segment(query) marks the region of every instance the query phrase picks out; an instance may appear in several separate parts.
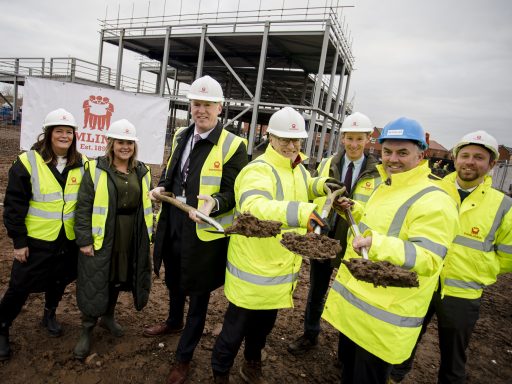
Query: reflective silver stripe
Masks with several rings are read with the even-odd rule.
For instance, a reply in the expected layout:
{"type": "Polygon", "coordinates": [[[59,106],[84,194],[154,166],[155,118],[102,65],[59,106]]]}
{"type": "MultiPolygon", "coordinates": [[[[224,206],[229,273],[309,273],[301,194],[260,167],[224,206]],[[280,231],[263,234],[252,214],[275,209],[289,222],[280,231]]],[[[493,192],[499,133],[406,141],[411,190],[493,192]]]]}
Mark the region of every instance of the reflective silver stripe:
{"type": "Polygon", "coordinates": [[[404,241],[404,264],[401,266],[406,269],[412,269],[415,265],[417,255],[416,254],[416,249],[412,243],[408,241],[404,241]]]}
{"type": "Polygon", "coordinates": [[[412,237],[407,240],[415,244],[430,251],[437,255],[443,259],[446,255],[447,251],[447,247],[444,246],[440,244],[434,242],[426,238],[422,237],[412,237]]]}
{"type": "Polygon", "coordinates": [[[326,165],[332,157],[330,158],[324,159],[321,161],[318,173],[319,176],[323,175],[324,169],[326,165]]]}
{"type": "Polygon", "coordinates": [[[103,233],[103,229],[100,227],[92,227],[92,234],[95,235],[102,235],[103,233]]]}
{"type": "Polygon", "coordinates": [[[60,212],[52,212],[44,211],[34,207],[30,206],[27,214],[33,216],[40,217],[46,219],[62,219],[62,213],[60,212]]]}
{"type": "Polygon", "coordinates": [[[299,207],[300,203],[296,201],[290,201],[287,206],[286,215],[286,219],[289,227],[299,227],[299,207]]]}
{"type": "Polygon", "coordinates": [[[468,289],[475,289],[477,290],[484,289],[486,285],[475,282],[469,281],[465,281],[454,279],[445,279],[444,282],[445,285],[459,288],[468,289]]]}
{"type": "Polygon", "coordinates": [[[152,236],[151,235],[153,232],[153,227],[151,226],[147,226],[148,234],[148,235],[152,236]]]}
{"type": "Polygon", "coordinates": [[[286,275],[269,277],[257,275],[247,272],[241,270],[236,267],[228,261],[227,264],[227,268],[230,273],[236,277],[242,280],[253,284],[260,285],[268,286],[284,284],[289,284],[293,283],[298,279],[299,273],[288,274],[286,275]]]}
{"type": "Polygon", "coordinates": [[[363,202],[367,202],[369,200],[369,196],[368,195],[360,194],[353,194],[352,199],[355,200],[363,202]]]}
{"type": "Polygon", "coordinates": [[[226,157],[230,147],[235,138],[235,135],[230,132],[228,132],[228,133],[225,140],[223,144],[222,151],[222,162],[224,165],[224,161],[226,157]]]}
{"type": "Polygon", "coordinates": [[[202,176],[201,179],[201,184],[204,185],[215,186],[219,186],[220,188],[221,182],[221,177],[217,176],[202,176]]]}
{"type": "MultiPolygon", "coordinates": [[[[299,164],[298,166],[300,170],[303,177],[304,183],[307,192],[308,191],[309,191],[308,181],[307,174],[308,171],[306,169],[302,164],[299,164]]],[[[321,196],[317,194],[319,193],[315,193],[316,196],[321,196]]]]}
{"type": "Polygon", "coordinates": [[[467,247],[476,250],[480,251],[487,252],[491,251],[493,248],[492,243],[490,246],[486,246],[486,244],[477,240],[467,238],[463,236],[459,235],[457,235],[454,240],[453,243],[467,247]]]}
{"type": "Polygon", "coordinates": [[[37,163],[34,150],[27,151],[27,158],[32,169],[31,173],[32,195],[32,200],[36,202],[50,202],[63,199],[62,192],[55,192],[46,194],[42,194],[40,188],[39,176],[38,172],[37,163]]]}
{"type": "Polygon", "coordinates": [[[144,177],[144,178],[148,192],[151,188],[150,187],[150,173],[148,169],[148,174],[147,172],[145,176],[144,177]]]}
{"type": "Polygon", "coordinates": [[[92,213],[94,214],[101,215],[105,215],[107,211],[107,208],[105,207],[93,206],[92,213]]]}
{"type": "Polygon", "coordinates": [[[281,201],[284,200],[284,196],[282,184],[279,175],[272,165],[263,160],[255,160],[250,163],[251,164],[256,163],[260,163],[267,164],[271,169],[276,180],[276,195],[275,200],[281,201]]]}
{"type": "Polygon", "coordinates": [[[340,283],[336,279],[333,284],[332,289],[342,296],[346,300],[351,304],[371,316],[387,323],[400,327],[414,328],[422,326],[423,321],[423,317],[404,317],[373,306],[358,298],[354,295],[340,283]]]}
{"type": "Polygon", "coordinates": [[[316,178],[313,183],[312,188],[313,194],[318,197],[320,196],[324,196],[324,194],[320,194],[317,188],[319,181],[320,183],[320,178],[316,178]]]}
{"type": "Polygon", "coordinates": [[[152,207],[147,207],[145,208],[144,209],[144,214],[145,216],[153,213],[153,211],[152,207]]]}
{"type": "Polygon", "coordinates": [[[359,222],[358,225],[360,232],[363,233],[367,230],[371,228],[369,227],[364,223],[362,222],[359,222]]]}
{"type": "Polygon", "coordinates": [[[83,177],[85,170],[83,164],[79,169],[82,177],[83,177]]]}
{"type": "Polygon", "coordinates": [[[101,171],[102,170],[98,171],[97,166],[97,164],[95,164],[94,169],[95,173],[94,182],[94,187],[95,193],[99,182],[99,179],[101,175],[101,171]]]}
{"type": "Polygon", "coordinates": [[[244,192],[243,192],[240,198],[239,202],[239,206],[241,207],[247,198],[251,196],[258,195],[262,196],[269,200],[273,200],[271,195],[268,191],[258,190],[249,190],[244,192]]]}
{"type": "Polygon", "coordinates": [[[496,250],[498,251],[507,253],[512,254],[512,246],[510,245],[499,244],[496,246],[496,250]]]}
{"type": "Polygon", "coordinates": [[[75,217],[75,213],[74,211],[63,215],[63,219],[64,221],[67,220],[73,219],[75,217]]]}
{"type": "Polygon", "coordinates": [[[374,183],[374,188],[376,188],[379,184],[380,186],[381,181],[381,177],[377,177],[373,180],[375,180],[374,183]]]}
{"type": "Polygon", "coordinates": [[[390,236],[398,237],[407,213],[410,207],[425,194],[435,191],[441,191],[439,188],[431,186],[424,189],[414,195],[407,200],[397,211],[388,230],[387,235],[390,236]]]}
{"type": "MultiPolygon", "coordinates": [[[[215,217],[214,219],[219,223],[224,226],[224,225],[228,225],[232,223],[235,215],[231,214],[229,215],[228,215],[220,217],[215,217]]],[[[198,229],[210,229],[213,227],[212,226],[206,223],[201,223],[203,224],[198,224],[198,229]]]]}
{"type": "Polygon", "coordinates": [[[73,201],[77,200],[77,193],[69,193],[64,195],[64,199],[66,202],[73,201]]]}

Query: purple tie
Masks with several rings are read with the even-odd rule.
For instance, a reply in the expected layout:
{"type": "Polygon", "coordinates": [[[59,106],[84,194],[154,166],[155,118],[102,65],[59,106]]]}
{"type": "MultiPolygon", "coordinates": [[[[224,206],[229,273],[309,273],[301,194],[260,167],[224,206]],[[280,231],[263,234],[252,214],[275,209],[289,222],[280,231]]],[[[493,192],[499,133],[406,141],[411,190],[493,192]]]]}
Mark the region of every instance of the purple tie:
{"type": "Polygon", "coordinates": [[[347,191],[347,193],[351,194],[352,184],[353,172],[354,166],[353,162],[350,162],[348,166],[344,180],[344,184],[345,184],[347,191]]]}
{"type": "Polygon", "coordinates": [[[191,145],[189,154],[186,160],[182,169],[182,180],[185,181],[186,181],[188,174],[189,168],[190,158],[193,148],[198,141],[201,140],[201,136],[199,134],[195,134],[192,141],[191,140],[191,145]]]}

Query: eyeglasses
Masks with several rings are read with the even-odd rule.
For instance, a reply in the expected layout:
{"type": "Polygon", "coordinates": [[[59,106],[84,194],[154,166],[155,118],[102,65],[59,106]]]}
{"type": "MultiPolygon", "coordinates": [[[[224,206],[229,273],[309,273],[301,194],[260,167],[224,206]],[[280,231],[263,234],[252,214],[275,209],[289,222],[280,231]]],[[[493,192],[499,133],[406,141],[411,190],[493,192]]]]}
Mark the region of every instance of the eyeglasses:
{"type": "Polygon", "coordinates": [[[279,145],[283,146],[287,146],[291,143],[295,146],[300,145],[302,141],[302,139],[298,138],[281,138],[276,136],[272,136],[275,138],[279,145]]]}

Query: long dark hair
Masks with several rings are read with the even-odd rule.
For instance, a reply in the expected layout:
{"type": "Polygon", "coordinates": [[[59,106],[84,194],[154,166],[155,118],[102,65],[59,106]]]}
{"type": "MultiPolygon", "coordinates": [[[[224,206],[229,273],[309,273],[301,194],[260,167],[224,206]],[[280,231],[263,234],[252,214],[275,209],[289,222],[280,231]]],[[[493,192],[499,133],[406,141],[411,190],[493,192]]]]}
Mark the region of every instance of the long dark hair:
{"type": "MultiPolygon", "coordinates": [[[[52,126],[45,129],[44,128],[44,132],[39,135],[37,141],[31,148],[32,150],[36,150],[41,156],[46,164],[50,164],[57,165],[57,155],[53,152],[51,141],[51,137],[53,130],[56,126],[52,126]]],[[[81,155],[76,148],[76,139],[75,130],[73,127],[73,140],[71,145],[68,149],[66,156],[67,162],[66,166],[73,166],[79,162],[81,158],[81,155]]]]}

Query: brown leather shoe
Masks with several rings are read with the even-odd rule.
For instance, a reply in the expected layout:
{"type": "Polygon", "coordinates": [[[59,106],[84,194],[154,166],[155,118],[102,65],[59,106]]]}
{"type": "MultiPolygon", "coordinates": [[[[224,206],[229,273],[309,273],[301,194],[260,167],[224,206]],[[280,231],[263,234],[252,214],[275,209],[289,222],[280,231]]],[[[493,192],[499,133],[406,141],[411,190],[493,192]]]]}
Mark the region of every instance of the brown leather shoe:
{"type": "Polygon", "coordinates": [[[179,327],[172,327],[170,326],[165,322],[151,326],[145,327],[143,331],[143,335],[147,337],[153,337],[162,335],[173,334],[181,332],[183,329],[183,325],[179,327]]]}
{"type": "Polygon", "coordinates": [[[190,369],[190,362],[178,362],[172,369],[168,377],[166,384],[181,384],[185,383],[189,373],[190,369]]]}

